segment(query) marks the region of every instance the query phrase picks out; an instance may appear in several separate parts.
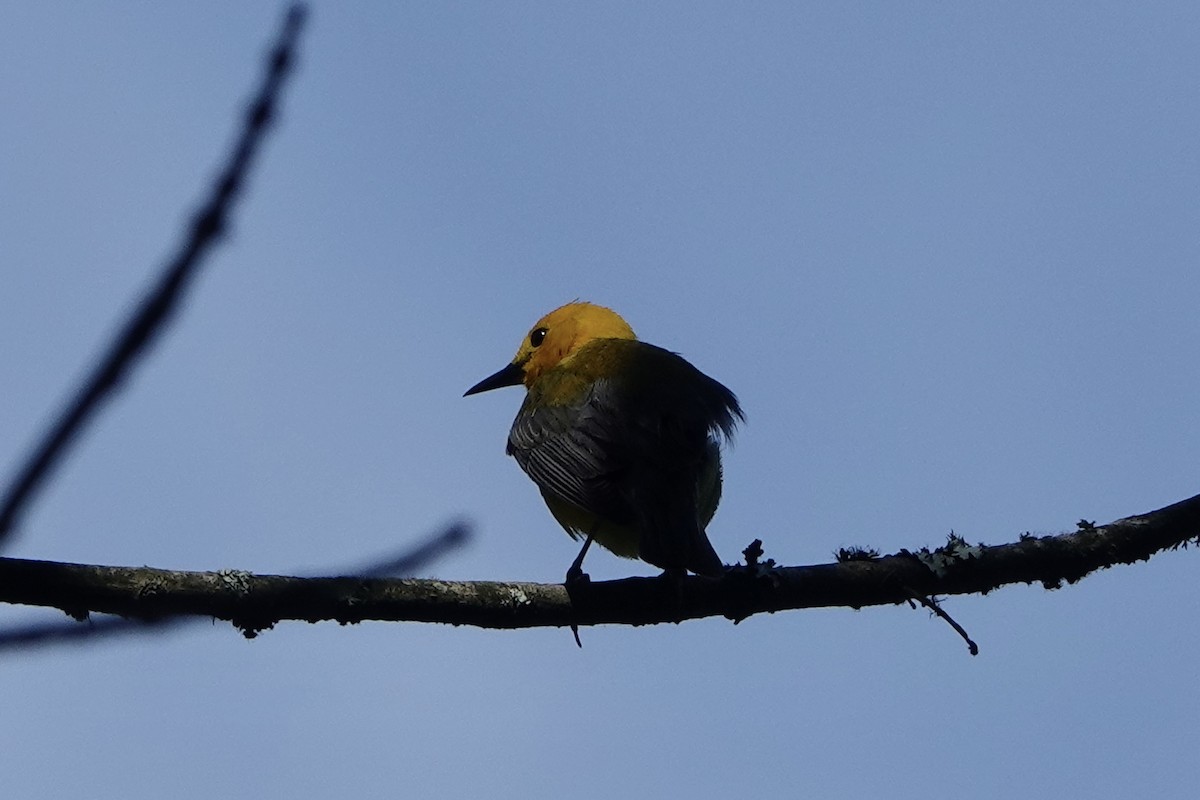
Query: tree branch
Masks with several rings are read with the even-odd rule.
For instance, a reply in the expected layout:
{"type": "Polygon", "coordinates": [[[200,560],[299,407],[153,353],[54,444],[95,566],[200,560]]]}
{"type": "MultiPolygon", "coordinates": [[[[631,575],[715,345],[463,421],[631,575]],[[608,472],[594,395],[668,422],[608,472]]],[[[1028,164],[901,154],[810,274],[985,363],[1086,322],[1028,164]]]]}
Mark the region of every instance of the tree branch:
{"type": "MultiPolygon", "coordinates": [[[[66,621],[42,622],[0,629],[0,650],[25,650],[39,646],[109,639],[123,635],[157,633],[203,619],[197,616],[159,616],[151,618],[140,616],[86,618],[86,625],[66,621]]],[[[472,536],[470,525],[461,520],[444,527],[435,533],[398,553],[393,553],[345,572],[350,575],[366,577],[408,577],[422,572],[454,550],[464,546],[472,536]]],[[[80,619],[87,617],[85,612],[73,614],[80,619]]],[[[238,573],[224,573],[231,576],[238,573]]]]}
{"type": "Polygon", "coordinates": [[[208,199],[192,219],[190,231],[175,257],[167,264],[154,288],[142,299],[107,352],[28,457],[0,499],[0,544],[11,534],[30,499],[60,461],[72,441],[162,331],[206,255],[224,231],[231,206],[240,193],[250,167],[275,112],[283,82],[294,62],[296,43],[307,12],[304,5],[294,5],[288,12],[278,39],[268,58],[268,67],[261,88],[247,109],[243,129],[208,199]]]}
{"type": "Polygon", "coordinates": [[[634,578],[566,587],[556,584],[403,580],[355,577],[302,578],[234,572],[185,572],[146,568],[98,566],[0,558],[0,602],[56,607],[79,619],[95,611],[148,620],[177,615],[196,615],[229,620],[249,637],[284,620],[356,622],[368,620],[431,622],[501,628],[610,624],[651,624],[720,615],[738,621],[752,614],[804,608],[843,606],[854,608],[904,602],[914,596],[984,593],[1008,584],[1040,582],[1049,589],[1077,581],[1095,570],[1147,559],[1153,554],[1200,541],[1200,499],[1200,494],[1165,508],[1098,527],[1083,521],[1073,533],[1041,537],[1023,536],[1016,542],[997,546],[969,545],[956,535],[942,548],[877,557],[858,552],[836,563],[780,568],[769,562],[732,568],[722,579],[687,577],[682,584],[659,578],[634,578]]]}

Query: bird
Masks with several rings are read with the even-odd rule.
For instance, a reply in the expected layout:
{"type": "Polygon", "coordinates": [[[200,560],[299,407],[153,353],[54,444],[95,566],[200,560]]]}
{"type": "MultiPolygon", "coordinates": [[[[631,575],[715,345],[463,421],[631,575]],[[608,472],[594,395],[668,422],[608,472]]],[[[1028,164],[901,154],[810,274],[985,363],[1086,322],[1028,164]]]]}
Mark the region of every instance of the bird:
{"type": "Polygon", "coordinates": [[[593,540],[618,556],[645,561],[679,577],[688,572],[710,577],[723,575],[724,566],[705,533],[720,501],[722,485],[721,445],[730,441],[744,414],[734,393],[672,351],[638,340],[628,322],[608,307],[576,300],[547,313],[532,326],[511,362],[467,390],[463,397],[503,387],[525,385],[526,395],[509,433],[506,451],[535,483],[552,515],[571,537],[585,542],[567,574],[568,583],[583,577],[582,562],[593,540]]]}

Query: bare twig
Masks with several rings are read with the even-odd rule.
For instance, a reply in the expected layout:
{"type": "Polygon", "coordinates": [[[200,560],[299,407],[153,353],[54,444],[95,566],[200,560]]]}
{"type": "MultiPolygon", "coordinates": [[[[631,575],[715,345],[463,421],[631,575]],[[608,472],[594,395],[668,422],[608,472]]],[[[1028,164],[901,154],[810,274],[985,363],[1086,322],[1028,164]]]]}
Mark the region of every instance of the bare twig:
{"type": "Polygon", "coordinates": [[[156,286],[142,300],[106,354],[31,454],[6,490],[0,508],[0,544],[11,535],[27,503],[61,459],[67,447],[158,334],[162,332],[204,256],[224,231],[231,206],[242,188],[249,168],[275,112],[283,82],[294,62],[297,39],[307,13],[303,5],[293,5],[288,12],[279,38],[269,57],[267,74],[257,95],[247,110],[243,130],[214,186],[211,197],[194,216],[189,233],[178,253],[167,265],[156,286]]]}
{"type": "Polygon", "coordinates": [[[174,617],[155,620],[134,619],[112,616],[106,616],[99,619],[90,618],[75,622],[54,621],[15,626],[0,633],[0,651],[25,651],[49,646],[102,639],[109,640],[122,636],[153,633],[158,634],[169,628],[174,628],[184,623],[193,624],[198,620],[194,617],[184,618],[174,617]]]}
{"type": "Polygon", "coordinates": [[[971,639],[963,627],[952,618],[941,606],[934,597],[924,597],[912,592],[910,604],[914,601],[920,604],[942,619],[954,629],[967,644],[970,655],[977,656],[979,651],[978,645],[971,639]]]}
{"type": "Polygon", "coordinates": [[[336,570],[332,574],[368,577],[389,577],[400,578],[414,576],[426,571],[432,565],[454,550],[465,546],[471,538],[471,528],[466,522],[458,521],[448,525],[425,541],[398,554],[372,561],[356,569],[336,570]]]}

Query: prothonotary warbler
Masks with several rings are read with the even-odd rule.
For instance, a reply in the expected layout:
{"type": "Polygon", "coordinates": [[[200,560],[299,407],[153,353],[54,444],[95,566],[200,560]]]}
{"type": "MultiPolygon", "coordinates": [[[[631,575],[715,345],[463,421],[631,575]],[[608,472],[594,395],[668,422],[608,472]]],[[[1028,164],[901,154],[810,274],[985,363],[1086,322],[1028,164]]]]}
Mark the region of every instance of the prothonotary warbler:
{"type": "Polygon", "coordinates": [[[620,556],[640,559],[670,572],[720,576],[724,567],[704,531],[716,510],[721,493],[720,439],[728,440],[743,415],[734,393],[675,353],[638,340],[630,326],[613,310],[586,302],[572,302],[549,313],[532,326],[511,363],[469,389],[464,396],[523,383],[528,391],[509,433],[507,451],[537,485],[551,513],[573,538],[586,540],[567,577],[580,578],[583,559],[592,540],[620,556]]]}

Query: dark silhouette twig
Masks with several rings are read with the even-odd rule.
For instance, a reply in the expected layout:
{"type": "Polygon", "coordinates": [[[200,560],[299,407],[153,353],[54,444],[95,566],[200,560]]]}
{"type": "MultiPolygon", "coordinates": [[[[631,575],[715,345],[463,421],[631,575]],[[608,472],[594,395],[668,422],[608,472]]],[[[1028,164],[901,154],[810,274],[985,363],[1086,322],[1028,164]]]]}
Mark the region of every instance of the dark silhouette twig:
{"type": "Polygon", "coordinates": [[[244,185],[246,176],[275,112],[283,82],[294,62],[296,45],[307,12],[303,5],[294,5],[288,12],[280,35],[269,56],[267,73],[261,88],[247,110],[243,130],[205,205],[193,217],[188,237],[174,258],[168,263],[156,286],[143,298],[103,358],[30,455],[8,487],[0,504],[0,544],[13,533],[20,515],[35,492],[65,455],[66,449],[136,361],[161,332],[208,251],[223,234],[231,207],[244,185]]]}
{"type": "Polygon", "coordinates": [[[978,645],[970,637],[962,626],[942,608],[935,597],[924,597],[913,593],[909,601],[911,607],[915,608],[915,602],[929,609],[932,614],[937,616],[951,626],[954,631],[958,633],[967,645],[970,656],[977,656],[979,651],[978,645]]]}
{"type": "Polygon", "coordinates": [[[466,522],[458,521],[448,525],[425,541],[396,555],[372,561],[359,567],[345,570],[335,570],[333,574],[366,577],[386,577],[401,578],[414,576],[423,572],[450,552],[464,546],[471,538],[471,528],[466,522]]]}
{"type": "MultiPolygon", "coordinates": [[[[166,615],[155,617],[128,617],[108,616],[94,620],[85,612],[81,612],[79,621],[33,623],[0,630],[0,652],[14,650],[25,651],[39,646],[113,639],[119,636],[161,632],[197,622],[197,616],[166,615]]],[[[420,574],[454,550],[463,547],[471,537],[471,528],[465,522],[456,522],[447,526],[425,540],[400,552],[349,570],[332,570],[333,574],[367,577],[406,577],[420,574]]],[[[241,574],[234,572],[219,573],[227,582],[236,583],[241,574]]]]}
{"type": "Polygon", "coordinates": [[[28,651],[39,647],[82,642],[86,640],[113,639],[122,636],[163,632],[165,628],[177,627],[182,623],[195,623],[198,619],[173,617],[154,620],[125,618],[114,616],[106,616],[98,619],[90,618],[76,622],[55,621],[15,626],[0,633],[0,651],[28,651]]]}

